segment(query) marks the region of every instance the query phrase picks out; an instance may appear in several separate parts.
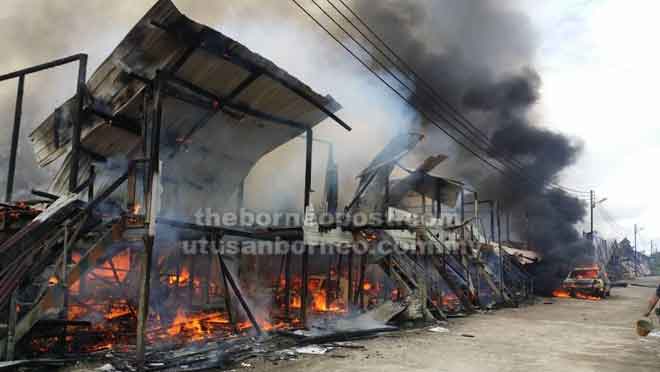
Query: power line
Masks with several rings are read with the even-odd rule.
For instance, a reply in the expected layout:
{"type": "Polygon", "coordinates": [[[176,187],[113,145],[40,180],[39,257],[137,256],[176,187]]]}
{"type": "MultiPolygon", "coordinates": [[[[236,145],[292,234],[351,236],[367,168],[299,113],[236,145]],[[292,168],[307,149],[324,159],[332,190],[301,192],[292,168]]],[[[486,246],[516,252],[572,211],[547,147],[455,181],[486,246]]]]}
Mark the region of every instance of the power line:
{"type": "MultiPolygon", "coordinates": [[[[495,158],[504,168],[499,167],[483,157],[465,143],[449,132],[432,118],[422,107],[417,105],[410,99],[404,95],[394,87],[372,68],[368,63],[363,60],[350,48],[345,44],[324,25],[306,9],[295,0],[291,1],[297,6],[311,19],[342,47],[376,77],[397,95],[420,113],[423,117],[464,148],[484,163],[496,170],[504,174],[507,170],[517,175],[522,178],[542,184],[548,184],[545,182],[539,182],[523,175],[520,165],[518,169],[512,169],[506,165],[503,161],[494,156],[489,150],[482,147],[471,138],[467,136],[464,132],[451,123],[447,116],[437,112],[434,113],[438,116],[458,133],[477,146],[478,149],[495,158]]],[[[386,66],[379,60],[329,14],[316,1],[312,0],[315,6],[347,35],[365,52],[398,82],[409,90],[414,93],[414,90],[407,85],[386,66]]],[[[557,188],[568,193],[588,193],[578,190],[564,188],[555,184],[551,184],[557,188]]],[[[473,131],[467,130],[471,132],[479,130],[471,125],[473,131]]],[[[390,59],[390,61],[396,68],[398,66],[390,59]]],[[[457,112],[458,111],[446,102],[445,103],[457,112]]],[[[361,33],[363,36],[375,46],[365,35],[361,33]]],[[[483,137],[486,135],[482,132],[478,132],[483,137]]],[[[334,5],[328,1],[335,9],[339,11],[334,5]]],[[[386,55],[379,47],[381,54],[386,55]]],[[[353,27],[357,28],[353,23],[353,27]]],[[[455,116],[453,120],[457,120],[455,116]]]]}
{"type": "Polygon", "coordinates": [[[439,129],[453,140],[473,154],[473,155],[481,160],[488,165],[497,170],[504,173],[504,171],[485,159],[454,136],[441,126],[425,112],[417,107],[411,100],[406,97],[383,78],[372,68],[368,64],[358,57],[356,53],[349,48],[336,36],[332,33],[306,9],[299,4],[296,0],[290,0],[294,3],[331,37],[349,53],[368,70],[402,99],[414,108],[427,120],[435,125],[439,129]]]}
{"type": "MultiPolygon", "coordinates": [[[[445,99],[428,83],[396,52],[349,6],[342,0],[338,0],[362,26],[366,28],[397,60],[405,68],[403,69],[374,42],[341,11],[333,4],[331,0],[326,0],[352,27],[356,29],[361,36],[378,51],[396,68],[400,70],[406,69],[409,73],[405,75],[411,80],[413,80],[410,75],[426,89],[432,97],[438,101],[461,126],[465,128],[483,142],[487,147],[492,149],[492,144],[485,133],[477,127],[455,107],[445,99]]],[[[570,188],[559,185],[555,183],[548,183],[554,186],[568,192],[574,193],[589,194],[589,192],[570,188]]],[[[522,170],[523,166],[517,160],[512,158],[512,154],[508,153],[504,155],[510,156],[507,160],[514,164],[514,165],[522,170]]]]}

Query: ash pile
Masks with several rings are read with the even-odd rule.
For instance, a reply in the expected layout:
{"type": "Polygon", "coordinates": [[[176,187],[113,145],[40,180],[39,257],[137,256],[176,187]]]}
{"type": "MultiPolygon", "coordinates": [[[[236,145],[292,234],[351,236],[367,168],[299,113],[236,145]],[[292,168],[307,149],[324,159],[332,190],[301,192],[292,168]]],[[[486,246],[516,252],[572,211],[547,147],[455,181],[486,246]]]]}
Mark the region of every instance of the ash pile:
{"type": "MultiPolygon", "coordinates": [[[[499,210],[495,201],[484,201],[462,183],[432,172],[446,157],[435,153],[410,170],[401,162],[425,137],[412,132],[394,137],[358,176],[359,186],[347,206],[338,207],[338,166],[332,158],[333,145],[314,137],[314,127],[326,118],[350,131],[350,127],[336,115],[341,106],[329,96],[323,96],[261,56],[219,32],[184,17],[169,0],[160,0],[138,23],[88,80],[84,54],[4,75],[2,80],[18,78],[20,87],[31,73],[69,63],[79,63],[78,94],[58,108],[29,136],[39,165],[62,164],[47,191],[33,191],[36,200],[12,202],[10,181],[7,203],[0,205],[0,309],[3,368],[59,366],[83,357],[111,363],[114,369],[173,371],[185,366],[191,370],[231,367],[259,355],[277,358],[292,347],[343,342],[411,326],[425,325],[503,306],[518,306],[533,298],[534,282],[524,266],[541,260],[539,255],[502,241],[499,210]],[[246,177],[260,159],[286,142],[303,139],[306,145],[298,158],[304,173],[303,209],[283,223],[237,225],[244,208],[246,177]],[[318,144],[331,147],[327,164],[323,205],[312,205],[312,157],[318,144]],[[479,208],[488,208],[491,217],[484,222],[479,208]]],[[[20,108],[15,121],[20,126],[20,108]]]]}

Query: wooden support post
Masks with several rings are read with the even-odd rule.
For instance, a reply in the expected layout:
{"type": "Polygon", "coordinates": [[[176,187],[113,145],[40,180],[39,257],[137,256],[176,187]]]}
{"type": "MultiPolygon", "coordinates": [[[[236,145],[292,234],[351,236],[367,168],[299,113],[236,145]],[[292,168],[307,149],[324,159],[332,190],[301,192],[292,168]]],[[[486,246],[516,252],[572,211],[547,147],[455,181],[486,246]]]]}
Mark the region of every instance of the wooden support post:
{"type": "Polygon", "coordinates": [[[422,194],[422,215],[426,215],[426,206],[427,202],[426,199],[426,195],[424,194],[422,194]]]}
{"type": "MultiPolygon", "coordinates": [[[[68,280],[68,267],[70,246],[71,242],[70,225],[70,221],[65,221],[64,224],[63,250],[62,257],[62,265],[60,277],[60,285],[62,286],[63,300],[62,307],[60,311],[60,318],[65,321],[68,320],[69,291],[68,280]]],[[[59,349],[62,354],[67,353],[67,344],[66,340],[67,336],[67,326],[64,324],[59,340],[59,349]]]]}
{"type": "Polygon", "coordinates": [[[179,301],[180,289],[180,280],[181,276],[182,264],[183,257],[181,253],[181,249],[178,249],[176,255],[175,281],[174,295],[175,301],[179,301]]]}
{"type": "Polygon", "coordinates": [[[466,255],[461,252],[460,254],[460,258],[459,262],[461,266],[465,273],[466,285],[467,283],[468,290],[470,294],[473,294],[474,285],[473,283],[472,276],[470,270],[470,264],[468,259],[466,255]]]}
{"type": "Polygon", "coordinates": [[[14,360],[15,348],[16,341],[15,334],[16,336],[17,313],[17,302],[18,290],[14,290],[12,294],[9,306],[8,333],[7,335],[6,350],[5,356],[7,361],[11,361],[14,360]]]}
{"type": "MultiPolygon", "coordinates": [[[[120,290],[122,295],[125,299],[129,299],[129,294],[125,284],[121,281],[117,270],[114,264],[113,259],[115,257],[110,257],[107,261],[113,273],[113,277],[116,283],[120,290]]],[[[126,305],[130,308],[128,309],[137,320],[137,314],[135,310],[128,300],[126,305]]],[[[130,249],[128,253],[130,256],[130,249]]]]}
{"type": "Polygon", "coordinates": [[[96,172],[95,167],[92,163],[90,166],[89,176],[88,193],[88,201],[91,202],[94,198],[94,187],[96,176],[96,172]]]}
{"type": "Polygon", "coordinates": [[[325,287],[326,294],[325,298],[326,304],[329,307],[332,301],[332,295],[334,292],[334,288],[332,275],[334,259],[334,256],[329,256],[328,259],[329,260],[328,267],[327,275],[325,284],[326,288],[325,287]]]}
{"type": "Polygon", "coordinates": [[[241,209],[244,207],[245,203],[245,180],[246,179],[242,180],[239,186],[237,197],[237,214],[240,214],[241,209]]]}
{"type": "Polygon", "coordinates": [[[301,320],[303,327],[307,326],[308,288],[309,282],[309,267],[308,269],[309,261],[309,251],[308,246],[304,246],[304,251],[302,255],[302,277],[301,300],[301,320]]]}
{"type": "MultiPolygon", "coordinates": [[[[149,170],[147,176],[147,193],[145,201],[146,207],[146,224],[148,231],[144,238],[144,248],[141,258],[141,264],[139,302],[136,336],[137,336],[136,359],[139,372],[143,372],[145,368],[146,334],[146,325],[148,321],[152,259],[152,255],[155,236],[156,218],[159,212],[160,169],[161,165],[159,158],[160,150],[160,134],[162,118],[162,87],[163,83],[161,73],[157,72],[155,95],[153,102],[153,125],[152,125],[149,161],[149,170]]],[[[151,111],[146,108],[146,112],[151,111]]]]}
{"type": "Polygon", "coordinates": [[[368,253],[365,253],[362,257],[360,270],[361,270],[360,274],[360,278],[361,278],[359,286],[360,294],[358,299],[359,301],[359,306],[363,311],[366,307],[365,298],[364,287],[366,280],[366,269],[368,257],[368,253]]]}
{"type": "Polygon", "coordinates": [[[150,295],[150,277],[154,239],[153,236],[147,235],[144,239],[144,249],[141,255],[140,285],[138,314],[136,336],[137,334],[137,349],[136,347],[137,357],[138,371],[145,371],[146,328],[148,318],[150,295]]]}
{"type": "Polygon", "coordinates": [[[21,123],[22,109],[24,90],[25,75],[20,75],[18,82],[16,101],[14,123],[11,142],[10,156],[7,180],[5,200],[8,204],[12,201],[13,195],[13,190],[18,148],[21,123]]]}
{"type": "Polygon", "coordinates": [[[306,154],[305,158],[306,162],[305,171],[305,178],[304,201],[304,206],[305,212],[310,205],[311,193],[312,162],[313,140],[313,132],[311,129],[307,129],[306,134],[306,154]]]}
{"type": "Polygon", "coordinates": [[[500,213],[500,205],[498,201],[496,201],[496,208],[497,228],[497,232],[499,255],[499,272],[500,292],[502,296],[502,302],[507,301],[504,297],[504,268],[503,251],[501,237],[500,213]]]}
{"type": "MultiPolygon", "coordinates": [[[[460,210],[460,222],[462,226],[465,221],[465,190],[461,189],[460,197],[461,201],[460,210]]],[[[465,231],[464,227],[461,227],[460,232],[460,238],[462,241],[465,237],[465,231]]]]}
{"type": "Polygon", "coordinates": [[[285,295],[284,293],[285,301],[285,318],[290,321],[291,311],[291,258],[292,252],[291,254],[291,249],[290,245],[286,254],[284,263],[285,267],[284,269],[285,277],[285,295]]]}
{"type": "Polygon", "coordinates": [[[206,275],[201,276],[202,284],[202,289],[201,287],[202,295],[202,304],[206,305],[210,303],[210,281],[213,276],[212,267],[213,267],[211,257],[211,253],[212,245],[214,241],[213,237],[209,237],[209,252],[207,256],[204,256],[204,265],[203,265],[206,270],[206,275]]]}
{"type": "Polygon", "coordinates": [[[347,289],[347,304],[349,311],[352,309],[353,281],[353,253],[354,255],[353,249],[351,249],[348,256],[347,263],[347,274],[348,278],[347,283],[348,288],[347,289]]]}
{"type": "Polygon", "coordinates": [[[193,303],[195,289],[194,286],[194,281],[196,273],[195,266],[195,261],[196,255],[190,255],[187,260],[189,276],[187,288],[187,293],[186,300],[189,308],[191,308],[193,303]]]}
{"type": "Polygon", "coordinates": [[[491,242],[495,242],[496,241],[495,234],[495,217],[494,219],[495,208],[494,201],[490,199],[489,203],[490,209],[490,216],[491,242]]]}
{"type": "Polygon", "coordinates": [[[365,276],[367,252],[360,257],[360,263],[358,281],[356,290],[353,301],[354,305],[359,309],[363,309],[363,302],[364,298],[363,291],[365,276]]]}
{"type": "Polygon", "coordinates": [[[506,239],[509,243],[511,241],[510,234],[510,220],[511,214],[509,210],[507,210],[506,215],[506,239]]]}
{"type": "Polygon", "coordinates": [[[129,166],[128,174],[127,187],[127,194],[128,192],[127,201],[127,205],[128,209],[132,214],[136,209],[136,187],[137,181],[136,174],[136,170],[137,164],[132,162],[129,166]]]}
{"type": "Polygon", "coordinates": [[[86,88],[87,55],[80,55],[77,85],[76,100],[76,110],[75,117],[72,129],[71,144],[71,160],[69,182],[69,191],[72,192],[77,189],[78,185],[79,167],[79,161],[81,150],[81,141],[82,123],[84,115],[84,108],[86,88]]]}

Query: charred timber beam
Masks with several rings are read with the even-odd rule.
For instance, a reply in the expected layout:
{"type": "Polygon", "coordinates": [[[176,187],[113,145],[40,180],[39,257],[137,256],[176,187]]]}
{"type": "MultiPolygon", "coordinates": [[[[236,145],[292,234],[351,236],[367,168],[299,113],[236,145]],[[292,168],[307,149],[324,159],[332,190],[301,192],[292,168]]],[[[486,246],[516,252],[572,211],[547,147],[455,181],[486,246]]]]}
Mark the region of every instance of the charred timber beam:
{"type": "Polygon", "coordinates": [[[77,327],[91,327],[92,323],[89,321],[82,321],[62,319],[41,319],[36,323],[34,327],[41,327],[45,328],[58,327],[64,327],[68,326],[77,327]]]}
{"type": "Polygon", "coordinates": [[[348,254],[347,265],[347,274],[348,278],[347,285],[348,286],[347,291],[347,299],[346,303],[348,304],[349,308],[349,310],[351,310],[353,287],[353,257],[354,253],[352,248],[348,254]]]}
{"type": "Polygon", "coordinates": [[[56,60],[46,63],[37,65],[24,69],[12,72],[4,75],[0,75],[0,81],[3,81],[34,73],[66,64],[82,60],[82,59],[87,58],[87,54],[76,54],[71,56],[56,60]]]}
{"type": "MultiPolygon", "coordinates": [[[[301,130],[307,130],[307,125],[297,122],[297,121],[279,117],[265,112],[254,109],[249,106],[242,104],[229,102],[230,98],[218,96],[185,80],[169,76],[165,80],[179,85],[185,89],[191,91],[194,95],[184,92],[171,84],[163,87],[163,93],[170,97],[174,98],[205,110],[216,112],[220,110],[237,120],[241,117],[225,109],[227,109],[270,122],[284,125],[301,130]],[[195,96],[202,96],[202,99],[195,96]]],[[[128,75],[147,84],[153,84],[153,81],[147,78],[132,73],[128,75]]]]}
{"type": "Polygon", "coordinates": [[[170,69],[170,71],[175,72],[177,72],[188,60],[192,55],[194,52],[198,47],[198,45],[192,45],[188,47],[175,63],[174,63],[170,69]]]}
{"type": "Polygon", "coordinates": [[[196,255],[189,255],[186,261],[188,265],[188,270],[190,277],[188,281],[187,291],[186,296],[186,300],[188,308],[192,308],[193,301],[195,296],[195,281],[196,277],[199,278],[197,271],[198,263],[196,259],[196,255]]]}
{"type": "MultiPolygon", "coordinates": [[[[157,71],[151,110],[144,108],[145,113],[151,111],[151,124],[149,159],[145,196],[146,210],[146,223],[148,228],[144,238],[144,248],[141,261],[140,287],[137,324],[136,357],[138,371],[143,372],[146,368],[145,362],[146,342],[146,326],[148,318],[149,308],[151,273],[153,249],[155,238],[156,217],[158,213],[158,189],[160,170],[160,135],[162,121],[163,83],[163,72],[157,71]]],[[[127,180],[129,176],[130,169],[125,175],[127,180]]],[[[145,138],[147,134],[145,130],[145,138]]]]}
{"type": "Polygon", "coordinates": [[[500,203],[496,201],[495,205],[497,224],[497,236],[499,256],[499,280],[500,284],[499,288],[502,295],[502,300],[505,301],[507,300],[504,298],[504,261],[502,244],[501,235],[500,212],[500,203]]]}
{"type": "MultiPolygon", "coordinates": [[[[186,134],[182,136],[180,140],[177,140],[177,143],[185,144],[191,139],[193,135],[208,124],[216,115],[218,111],[209,111],[188,130],[186,134]]],[[[169,158],[173,158],[178,152],[181,146],[176,146],[171,154],[170,152],[169,158]]]]}
{"type": "Polygon", "coordinates": [[[145,371],[145,363],[146,339],[145,334],[149,308],[150,280],[150,271],[151,271],[154,236],[146,235],[144,239],[144,249],[141,256],[140,287],[139,292],[139,300],[136,335],[137,334],[136,348],[138,371],[145,371]]]}
{"type": "MultiPolygon", "coordinates": [[[[303,123],[280,117],[254,109],[247,105],[243,104],[230,102],[231,98],[227,97],[221,97],[185,80],[162,73],[165,81],[171,83],[163,87],[163,93],[170,97],[203,109],[214,112],[221,111],[237,120],[241,117],[230,111],[232,111],[274,123],[289,126],[301,130],[307,130],[308,126],[303,123]],[[181,88],[192,92],[193,94],[186,93],[181,88]]],[[[146,84],[153,84],[154,81],[136,74],[132,73],[128,76],[138,80],[146,84]]]]}
{"type": "Polygon", "coordinates": [[[296,345],[299,346],[337,342],[349,341],[367,337],[381,333],[398,331],[399,327],[383,327],[381,328],[375,328],[366,330],[346,331],[340,331],[325,335],[318,336],[306,337],[297,341],[296,345]]]}
{"type": "Polygon", "coordinates": [[[453,281],[451,277],[446,270],[442,262],[438,262],[437,256],[431,256],[431,261],[440,275],[444,281],[449,287],[452,292],[459,298],[459,300],[466,311],[470,312],[474,312],[474,308],[468,297],[466,292],[458,284],[453,281]]]}
{"type": "Polygon", "coordinates": [[[350,126],[337,116],[314,97],[305,91],[300,87],[293,84],[277,74],[266,69],[251,61],[246,60],[240,56],[233,54],[232,47],[235,43],[223,35],[205,26],[201,32],[193,32],[182,27],[174,27],[160,23],[152,20],[151,24],[173,35],[183,42],[192,46],[196,46],[216,56],[243,68],[249,71],[253,74],[263,74],[290,90],[317,108],[330,118],[348,131],[353,130],[350,126]],[[221,40],[220,43],[213,40],[221,40]]]}
{"type": "Polygon", "coordinates": [[[13,190],[17,156],[19,137],[21,122],[25,75],[20,75],[18,82],[13,130],[12,135],[9,164],[6,188],[6,194],[5,201],[9,203],[13,197],[13,190]]]}
{"type": "Polygon", "coordinates": [[[226,98],[227,100],[232,101],[236,98],[261,76],[262,76],[262,72],[253,72],[236,87],[230,93],[226,98]]]}
{"type": "Polygon", "coordinates": [[[245,231],[225,228],[212,226],[199,225],[191,223],[182,222],[164,218],[158,218],[157,223],[181,229],[186,229],[198,231],[205,233],[215,233],[221,235],[226,235],[240,237],[254,237],[254,233],[245,231]]]}
{"type": "MultiPolygon", "coordinates": [[[[70,248],[74,244],[70,229],[70,221],[64,221],[64,230],[62,260],[62,271],[60,277],[61,278],[60,285],[62,286],[63,296],[63,301],[59,316],[61,320],[66,320],[68,317],[70,292],[68,282],[68,268],[70,248]]],[[[67,353],[67,327],[62,327],[58,342],[58,349],[63,354],[67,353]]]]}
{"type": "Polygon", "coordinates": [[[101,109],[96,107],[88,107],[87,111],[92,114],[107,121],[111,126],[118,128],[123,129],[137,136],[142,136],[142,126],[139,121],[125,115],[119,114],[112,114],[105,112],[101,109]]]}
{"type": "Polygon", "coordinates": [[[81,140],[82,124],[84,113],[84,108],[86,89],[86,81],[87,55],[81,54],[79,60],[79,64],[76,97],[76,109],[75,118],[72,129],[72,133],[71,164],[69,182],[69,191],[72,192],[76,189],[78,184],[79,162],[81,147],[81,140]]]}
{"type": "Polygon", "coordinates": [[[16,343],[16,339],[17,309],[17,295],[18,289],[15,289],[12,294],[9,306],[8,331],[7,337],[6,346],[5,360],[10,361],[14,360],[14,356],[16,343]]]}
{"type": "Polygon", "coordinates": [[[274,123],[279,124],[285,125],[291,127],[301,130],[307,130],[307,126],[305,124],[292,120],[283,118],[263,112],[253,109],[246,105],[234,103],[229,104],[225,102],[224,106],[231,109],[253,117],[274,123]]]}
{"type": "Polygon", "coordinates": [[[363,303],[364,295],[364,286],[366,270],[367,258],[367,252],[361,256],[360,261],[358,283],[353,301],[356,308],[361,309],[364,307],[364,301],[363,303]]]}
{"type": "Polygon", "coordinates": [[[198,86],[188,81],[170,75],[164,74],[163,79],[170,84],[167,85],[167,94],[173,97],[201,107],[206,109],[215,111],[221,108],[226,108],[260,119],[293,127],[302,130],[307,130],[307,125],[289,119],[283,118],[251,108],[250,106],[238,103],[232,103],[230,98],[225,97],[221,97],[198,86]],[[181,87],[204,99],[200,100],[186,94],[179,89],[172,93],[171,88],[176,88],[174,85],[181,87]]]}
{"type": "MultiPolygon", "coordinates": [[[[151,201],[153,195],[154,185],[154,176],[159,168],[160,166],[160,146],[161,132],[163,113],[163,91],[166,74],[161,71],[158,71],[155,83],[153,100],[152,117],[151,116],[152,123],[150,136],[151,138],[150,143],[149,164],[147,176],[147,186],[148,193],[146,196],[145,202],[147,205],[147,210],[150,214],[152,206],[151,201]]],[[[155,221],[148,221],[151,223],[155,223],[155,221]]]]}
{"type": "Polygon", "coordinates": [[[31,192],[33,195],[48,199],[55,201],[55,200],[59,199],[59,196],[42,191],[32,189],[31,192]]]}
{"type": "Polygon", "coordinates": [[[106,157],[95,152],[83,146],[80,146],[80,151],[87,156],[93,161],[97,162],[101,162],[103,163],[107,161],[106,157]]]}
{"type": "Polygon", "coordinates": [[[291,262],[292,254],[290,247],[285,256],[285,260],[284,264],[285,266],[284,270],[285,280],[285,318],[290,320],[291,311],[290,313],[291,307],[291,262]]]}
{"type": "Polygon", "coordinates": [[[353,207],[359,200],[368,187],[375,178],[378,173],[377,171],[373,171],[369,176],[369,177],[360,190],[358,191],[353,199],[346,208],[346,211],[350,211],[353,207]]]}
{"type": "MultiPolygon", "coordinates": [[[[220,263],[220,255],[218,255],[218,262],[221,279],[223,288],[224,296],[225,307],[227,312],[229,322],[232,326],[235,332],[237,331],[237,326],[233,311],[232,304],[231,296],[226,274],[220,263]]],[[[220,247],[223,235],[217,234],[211,234],[211,242],[215,242],[216,247],[220,247]]],[[[177,283],[179,282],[177,272],[177,283]]]]}
{"type": "MultiPolygon", "coordinates": [[[[16,342],[20,341],[38,321],[42,319],[48,310],[59,305],[63,295],[62,286],[47,287],[46,292],[39,298],[28,312],[21,318],[16,327],[15,338],[16,342]]],[[[105,261],[113,242],[112,236],[112,232],[109,228],[94,244],[85,255],[70,271],[68,277],[68,286],[74,285],[85,273],[105,261]]]]}
{"type": "Polygon", "coordinates": [[[353,232],[364,230],[404,230],[408,231],[415,228],[416,226],[405,223],[399,223],[377,224],[369,224],[359,225],[336,223],[329,224],[319,224],[320,229],[325,231],[340,228],[344,231],[353,232]]]}
{"type": "Polygon", "coordinates": [[[307,319],[308,297],[309,275],[309,251],[308,246],[305,246],[302,256],[302,269],[301,308],[301,319],[303,327],[307,327],[307,319]]]}
{"type": "Polygon", "coordinates": [[[230,285],[233,291],[240,303],[254,328],[258,335],[262,335],[262,331],[258,323],[244,297],[240,288],[234,278],[232,273],[229,270],[224,260],[223,256],[219,252],[218,256],[221,267],[223,274],[230,285]]]}
{"type": "Polygon", "coordinates": [[[129,165],[129,173],[127,183],[127,206],[130,211],[134,211],[136,203],[137,183],[137,168],[135,163],[129,165]]]}
{"type": "MultiPolygon", "coordinates": [[[[87,189],[88,190],[91,188],[89,187],[93,188],[93,184],[95,176],[95,175],[91,173],[93,168],[93,165],[90,169],[90,176],[75,189],[74,192],[76,194],[80,193],[87,189]]],[[[93,196],[89,198],[90,202],[93,198],[93,196]]]]}
{"type": "Polygon", "coordinates": [[[310,129],[306,129],[306,154],[305,158],[306,162],[305,171],[304,201],[304,207],[305,213],[310,205],[311,191],[312,166],[313,146],[313,131],[310,129]]]}
{"type": "Polygon", "coordinates": [[[88,204],[85,209],[86,212],[90,212],[106,199],[124,183],[128,178],[128,172],[126,172],[117,179],[100,194],[91,201],[88,204]]]}
{"type": "Polygon", "coordinates": [[[303,236],[302,232],[302,228],[274,229],[269,229],[262,231],[250,231],[233,229],[221,227],[201,225],[164,218],[158,218],[157,223],[185,230],[193,230],[204,234],[215,233],[222,235],[250,238],[259,240],[272,241],[282,240],[283,241],[292,241],[301,240],[303,236]]]}
{"type": "Polygon", "coordinates": [[[294,85],[283,78],[254,64],[254,63],[245,60],[237,56],[232,55],[230,53],[220,56],[224,59],[240,66],[246,67],[253,72],[262,72],[270,78],[278,82],[317,108],[334,121],[348,131],[353,130],[350,126],[319,102],[312,96],[299,87],[294,85]]]}
{"type": "Polygon", "coordinates": [[[489,204],[490,210],[490,219],[491,237],[491,241],[494,242],[495,240],[495,225],[494,212],[495,214],[494,202],[491,200],[489,204]]]}

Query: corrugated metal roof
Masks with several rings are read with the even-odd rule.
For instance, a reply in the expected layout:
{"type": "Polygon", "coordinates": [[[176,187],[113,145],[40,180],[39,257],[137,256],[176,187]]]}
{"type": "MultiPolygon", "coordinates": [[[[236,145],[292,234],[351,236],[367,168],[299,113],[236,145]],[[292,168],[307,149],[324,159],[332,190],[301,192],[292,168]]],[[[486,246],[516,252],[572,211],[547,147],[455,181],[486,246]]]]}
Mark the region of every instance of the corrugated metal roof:
{"type": "MultiPolygon", "coordinates": [[[[82,144],[85,148],[105,157],[141,156],[141,120],[149,79],[155,79],[158,70],[173,72],[175,77],[185,80],[220,98],[220,111],[166,97],[163,104],[162,147],[165,204],[172,213],[189,213],[200,207],[223,206],[259,158],[320,122],[340,108],[332,98],[322,96],[266,59],[252,52],[242,45],[216,31],[192,21],[182,15],[170,0],[160,0],[137,24],[88,81],[89,96],[86,105],[112,116],[132,119],[120,124],[86,113],[83,124],[82,144]],[[223,103],[233,103],[301,124],[303,128],[295,128],[260,119],[233,109],[222,107],[223,103]]],[[[69,152],[74,102],[72,98],[44,121],[30,136],[38,162],[46,166],[69,152]]],[[[68,180],[67,160],[50,188],[53,193],[62,192],[68,180]]],[[[86,178],[88,161],[82,159],[80,181],[86,178]]]]}

